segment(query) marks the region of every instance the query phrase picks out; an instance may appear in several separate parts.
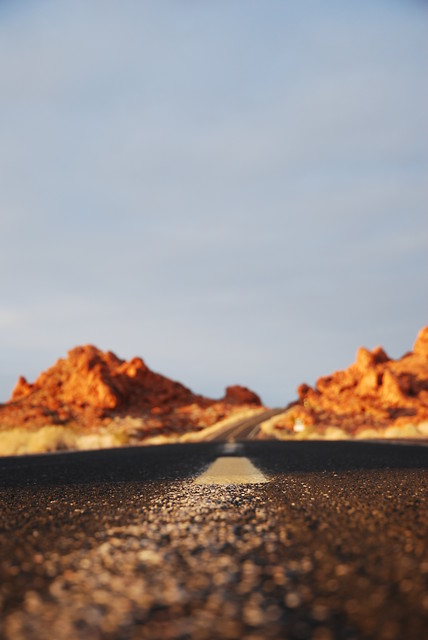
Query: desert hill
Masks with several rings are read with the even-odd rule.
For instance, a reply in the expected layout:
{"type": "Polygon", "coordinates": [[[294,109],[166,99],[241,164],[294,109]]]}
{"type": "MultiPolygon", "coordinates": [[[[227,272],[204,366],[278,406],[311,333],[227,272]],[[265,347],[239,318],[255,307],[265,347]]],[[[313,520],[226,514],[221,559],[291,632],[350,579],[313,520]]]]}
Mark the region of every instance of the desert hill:
{"type": "Polygon", "coordinates": [[[0,406],[0,430],[25,427],[30,432],[49,425],[62,425],[88,433],[101,427],[117,428],[128,434],[130,425],[136,438],[142,439],[154,435],[179,433],[208,426],[247,407],[262,407],[261,399],[246,387],[236,386],[227,387],[224,398],[215,400],[195,394],[185,386],[150,370],[140,357],[125,362],[110,351],[104,352],[91,345],[73,348],[65,359],[60,359],[51,367],[40,375],[34,383],[30,383],[23,377],[19,378],[10,401],[0,406]]]}
{"type": "Polygon", "coordinates": [[[280,437],[303,434],[299,437],[323,437],[330,434],[334,437],[403,437],[410,435],[428,435],[428,326],[420,330],[412,350],[396,360],[391,359],[380,346],[370,351],[361,347],[357,352],[356,361],[346,369],[318,379],[315,388],[303,383],[298,388],[299,401],[291,404],[284,414],[270,422],[266,432],[280,437]]]}
{"type": "MultiPolygon", "coordinates": [[[[184,385],[150,370],[141,358],[122,360],[110,351],[104,352],[91,345],[75,347],[31,383],[20,376],[9,402],[0,406],[0,455],[62,449],[104,447],[192,438],[201,430],[229,419],[238,418],[264,410],[259,396],[243,386],[227,386],[224,397],[216,400],[196,394],[184,385]]],[[[428,437],[428,326],[420,331],[412,350],[396,360],[390,358],[380,346],[370,351],[361,347],[357,352],[356,361],[346,369],[319,378],[314,387],[302,383],[298,388],[299,399],[289,404],[285,411],[262,425],[263,437],[291,438],[428,437]]]]}

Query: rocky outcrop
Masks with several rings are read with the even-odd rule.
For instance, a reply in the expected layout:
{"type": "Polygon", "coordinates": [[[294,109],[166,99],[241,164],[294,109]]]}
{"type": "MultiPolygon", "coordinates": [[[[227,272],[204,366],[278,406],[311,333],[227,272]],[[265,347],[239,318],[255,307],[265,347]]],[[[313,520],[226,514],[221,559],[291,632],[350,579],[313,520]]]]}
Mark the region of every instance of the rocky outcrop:
{"type": "Polygon", "coordinates": [[[160,433],[164,431],[173,432],[175,428],[181,432],[196,426],[205,426],[236,411],[236,407],[261,405],[260,397],[244,387],[228,387],[224,399],[214,400],[193,393],[190,389],[179,383],[150,370],[141,358],[134,358],[129,361],[122,360],[110,351],[104,352],[91,345],[77,347],[68,352],[67,358],[59,359],[56,364],[41,374],[34,383],[29,383],[24,377],[20,377],[12,394],[11,400],[0,408],[0,427],[7,428],[27,425],[33,429],[51,424],[72,425],[87,429],[108,424],[120,418],[144,418],[150,430],[160,433]]]}
{"type": "Polygon", "coordinates": [[[428,326],[420,330],[413,348],[413,353],[422,357],[428,358],[428,326]]]}
{"type": "Polygon", "coordinates": [[[226,403],[237,405],[252,405],[261,406],[261,400],[259,396],[255,393],[250,390],[246,387],[235,385],[226,388],[226,393],[223,400],[226,403]]]}
{"type": "Polygon", "coordinates": [[[410,424],[419,424],[428,420],[428,327],[424,327],[419,333],[412,352],[407,353],[397,360],[390,359],[381,347],[377,347],[371,351],[364,348],[358,349],[355,363],[346,369],[318,379],[314,388],[304,383],[298,387],[299,399],[277,422],[275,427],[293,432],[306,428],[322,436],[327,428],[336,427],[352,437],[368,430],[381,433],[391,426],[398,427],[410,424]]]}

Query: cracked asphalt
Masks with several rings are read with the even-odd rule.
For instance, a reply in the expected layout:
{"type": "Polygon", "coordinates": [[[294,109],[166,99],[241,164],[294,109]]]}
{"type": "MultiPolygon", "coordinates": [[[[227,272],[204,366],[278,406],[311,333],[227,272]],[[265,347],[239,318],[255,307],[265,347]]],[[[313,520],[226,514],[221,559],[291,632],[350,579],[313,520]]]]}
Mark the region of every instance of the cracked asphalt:
{"type": "Polygon", "coordinates": [[[423,639],[428,627],[428,447],[344,442],[247,442],[235,446],[209,443],[0,459],[0,637],[7,639],[150,639],[279,638],[327,640],[339,638],[423,639]],[[262,484],[203,485],[193,482],[214,460],[224,455],[248,457],[269,481],[262,484]]]}

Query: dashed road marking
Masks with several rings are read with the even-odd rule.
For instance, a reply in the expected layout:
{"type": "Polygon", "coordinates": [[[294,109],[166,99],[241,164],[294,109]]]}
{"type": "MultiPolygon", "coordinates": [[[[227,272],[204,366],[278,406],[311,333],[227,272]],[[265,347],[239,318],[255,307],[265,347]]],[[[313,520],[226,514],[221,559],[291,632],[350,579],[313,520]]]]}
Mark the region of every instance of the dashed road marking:
{"type": "Polygon", "coordinates": [[[195,484],[206,485],[216,485],[251,484],[264,483],[268,481],[261,471],[246,457],[223,456],[218,458],[209,466],[207,470],[195,479],[195,484]]]}
{"type": "Polygon", "coordinates": [[[228,442],[223,445],[222,449],[222,453],[229,455],[231,454],[235,454],[241,451],[242,451],[242,444],[237,443],[233,442],[228,442]]]}

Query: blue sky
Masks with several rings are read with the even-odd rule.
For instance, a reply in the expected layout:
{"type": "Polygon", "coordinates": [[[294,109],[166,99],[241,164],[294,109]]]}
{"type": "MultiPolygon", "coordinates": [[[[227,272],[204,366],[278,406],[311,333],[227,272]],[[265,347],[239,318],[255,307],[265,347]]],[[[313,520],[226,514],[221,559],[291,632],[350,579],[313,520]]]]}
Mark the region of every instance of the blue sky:
{"type": "Polygon", "coordinates": [[[381,343],[394,358],[411,348],[418,328],[428,323],[428,161],[427,4],[417,0],[198,1],[20,0],[0,3],[0,400],[7,400],[19,373],[31,379],[77,344],[92,343],[126,358],[139,354],[153,368],[209,396],[220,397],[226,384],[241,383],[257,390],[267,404],[280,405],[294,399],[296,385],[350,364],[360,343],[371,348],[381,343]]]}

